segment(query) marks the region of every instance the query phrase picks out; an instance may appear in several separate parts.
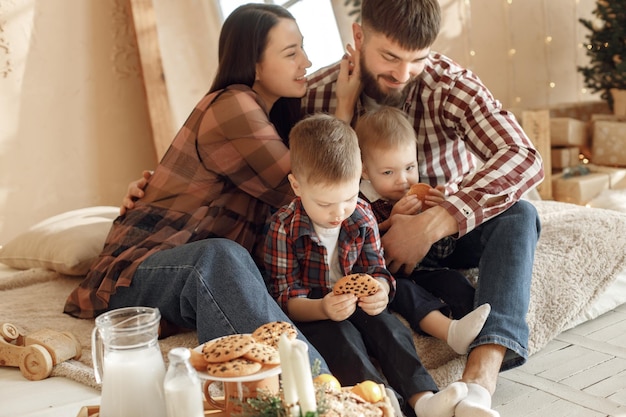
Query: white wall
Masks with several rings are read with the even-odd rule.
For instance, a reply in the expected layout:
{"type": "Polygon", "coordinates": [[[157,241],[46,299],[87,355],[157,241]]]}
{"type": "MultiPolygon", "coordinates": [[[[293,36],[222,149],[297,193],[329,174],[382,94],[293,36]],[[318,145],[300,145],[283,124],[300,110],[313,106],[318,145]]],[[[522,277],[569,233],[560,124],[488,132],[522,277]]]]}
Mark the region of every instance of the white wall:
{"type": "Polygon", "coordinates": [[[588,61],[583,44],[588,31],[579,23],[578,18],[590,19],[596,0],[440,0],[443,12],[444,26],[433,48],[445,53],[476,73],[488,86],[499,100],[508,108],[541,108],[563,103],[597,100],[597,95],[593,95],[584,88],[582,75],[576,71],[576,67],[587,65],[588,61]]]}
{"type": "MultiPolygon", "coordinates": [[[[0,245],[43,218],[68,210],[93,205],[118,205],[129,181],[138,177],[142,169],[154,167],[156,161],[136,45],[127,0],[0,0],[0,245]]],[[[594,0],[498,0],[441,0],[445,24],[435,47],[475,71],[508,108],[537,108],[561,103],[586,101],[596,98],[582,90],[582,79],[575,67],[587,62],[581,44],[585,33],[577,18],[590,18],[594,0]]],[[[208,89],[215,64],[218,24],[208,0],[154,0],[163,52],[164,67],[175,123],[178,127],[199,97],[208,89]],[[203,15],[207,17],[207,27],[201,25],[203,15]]]]}
{"type": "Polygon", "coordinates": [[[139,175],[141,168],[154,166],[155,158],[134,35],[125,0],[0,0],[0,245],[39,220],[67,210],[93,205],[118,205],[129,181],[139,175]]]}

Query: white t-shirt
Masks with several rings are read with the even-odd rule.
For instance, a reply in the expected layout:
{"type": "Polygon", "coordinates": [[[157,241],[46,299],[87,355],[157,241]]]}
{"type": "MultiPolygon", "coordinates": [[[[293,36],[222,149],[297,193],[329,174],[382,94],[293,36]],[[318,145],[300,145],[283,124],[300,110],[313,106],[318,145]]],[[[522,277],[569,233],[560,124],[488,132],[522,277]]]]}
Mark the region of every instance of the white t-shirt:
{"type": "Polygon", "coordinates": [[[321,241],[321,244],[327,249],[327,257],[326,261],[329,265],[329,283],[331,288],[338,279],[344,276],[339,260],[339,257],[337,244],[341,227],[341,226],[333,228],[324,228],[314,225],[314,229],[321,241]]]}

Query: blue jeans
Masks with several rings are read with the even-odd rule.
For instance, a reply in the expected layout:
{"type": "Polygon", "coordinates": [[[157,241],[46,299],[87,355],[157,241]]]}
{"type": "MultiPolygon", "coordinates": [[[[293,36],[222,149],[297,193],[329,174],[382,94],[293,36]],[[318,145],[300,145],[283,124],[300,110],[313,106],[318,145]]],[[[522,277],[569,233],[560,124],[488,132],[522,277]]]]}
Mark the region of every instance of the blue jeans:
{"type": "MultiPolygon", "coordinates": [[[[231,240],[215,238],[190,243],[153,254],[139,266],[129,287],[118,288],[110,300],[109,309],[140,305],[159,308],[162,318],[179,327],[197,330],[199,343],[229,334],[252,332],[262,324],[273,321],[291,321],[269,294],[259,271],[249,253],[242,247],[231,240]]],[[[308,343],[311,365],[318,358],[324,373],[328,368],[320,354],[300,333],[297,337],[308,343]]]]}
{"type": "Polygon", "coordinates": [[[486,344],[496,344],[506,347],[507,350],[501,370],[507,370],[521,365],[527,361],[529,331],[526,320],[529,303],[534,255],[541,228],[536,209],[531,203],[521,200],[496,217],[484,223],[458,240],[455,251],[441,263],[445,266],[455,268],[467,268],[479,266],[478,284],[475,296],[475,307],[484,303],[491,303],[491,312],[482,330],[469,349],[486,344]]]}

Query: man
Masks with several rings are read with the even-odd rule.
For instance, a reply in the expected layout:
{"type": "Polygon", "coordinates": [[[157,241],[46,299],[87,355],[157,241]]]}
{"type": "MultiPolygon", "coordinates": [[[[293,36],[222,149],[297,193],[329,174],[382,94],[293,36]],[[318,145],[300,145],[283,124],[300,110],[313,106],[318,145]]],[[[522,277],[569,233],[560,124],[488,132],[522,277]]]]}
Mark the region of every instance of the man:
{"type": "MultiPolygon", "coordinates": [[[[495,390],[499,371],[522,365],[527,359],[528,328],[525,321],[529,300],[534,252],[540,229],[539,221],[534,207],[520,198],[525,192],[538,184],[543,178],[541,158],[513,116],[506,112],[477,77],[448,58],[430,51],[440,28],[440,11],[438,0],[362,0],[362,24],[353,23],[355,47],[359,55],[363,91],[354,113],[358,115],[383,104],[402,108],[417,132],[420,180],[432,185],[445,184],[448,197],[445,202],[416,216],[396,215],[392,217],[392,225],[383,238],[388,268],[393,272],[403,269],[408,272],[423,258],[433,243],[446,236],[458,238],[456,251],[441,265],[462,268],[479,266],[479,278],[475,305],[491,303],[492,311],[483,329],[472,345],[462,378],[468,385],[470,396],[457,407],[456,416],[473,415],[498,416],[491,408],[491,396],[495,390]]],[[[339,63],[320,70],[309,77],[309,90],[301,102],[304,113],[335,111],[334,95],[339,63]]]]}

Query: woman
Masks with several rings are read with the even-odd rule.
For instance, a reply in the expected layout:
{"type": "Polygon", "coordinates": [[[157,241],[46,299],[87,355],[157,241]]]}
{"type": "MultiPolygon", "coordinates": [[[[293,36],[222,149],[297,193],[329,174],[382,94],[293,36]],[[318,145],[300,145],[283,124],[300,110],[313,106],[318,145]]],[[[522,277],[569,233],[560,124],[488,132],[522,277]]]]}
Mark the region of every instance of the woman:
{"type": "MultiPolygon", "coordinates": [[[[248,252],[253,253],[262,245],[262,230],[271,209],[287,203],[293,196],[286,178],[290,170],[289,154],[285,138],[291,123],[287,111],[290,98],[297,99],[306,93],[306,70],[311,64],[302,47],[302,36],[292,15],[282,7],[268,4],[247,4],[236,9],[225,21],[220,34],[218,71],[209,93],[197,104],[148,182],[144,196],[129,210],[115,220],[102,252],[81,284],[68,296],[64,312],[82,318],[93,317],[106,310],[136,305],[159,307],[164,320],[180,328],[197,329],[200,342],[231,333],[249,333],[262,324],[273,320],[288,320],[268,294],[262,278],[248,252]]],[[[351,116],[360,85],[357,68],[351,69],[352,58],[343,60],[342,89],[337,116],[346,119],[351,116]]]]}

